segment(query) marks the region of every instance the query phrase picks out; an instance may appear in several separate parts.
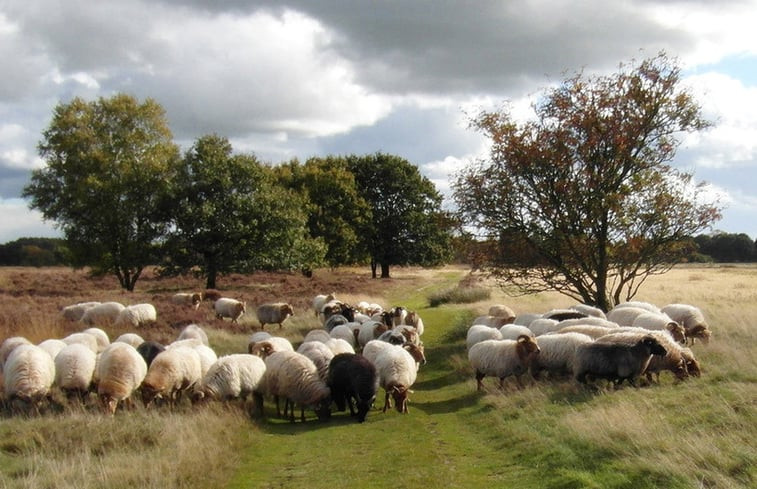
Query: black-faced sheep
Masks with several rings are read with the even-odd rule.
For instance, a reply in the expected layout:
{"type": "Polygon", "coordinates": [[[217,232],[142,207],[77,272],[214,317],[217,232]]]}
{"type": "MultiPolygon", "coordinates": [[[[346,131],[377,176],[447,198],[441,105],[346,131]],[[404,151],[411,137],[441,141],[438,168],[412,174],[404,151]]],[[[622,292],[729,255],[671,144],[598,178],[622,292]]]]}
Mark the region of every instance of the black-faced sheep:
{"type": "Polygon", "coordinates": [[[154,359],[157,355],[165,350],[165,346],[158,342],[150,340],[142,342],[136,348],[138,352],[144,359],[148,367],[148,369],[154,359]]]}
{"type": "Polygon", "coordinates": [[[667,331],[634,332],[630,331],[626,332],[612,333],[597,339],[596,342],[607,343],[620,343],[630,345],[637,343],[643,336],[650,335],[654,337],[667,352],[663,355],[652,355],[648,364],[642,373],[646,375],[647,380],[651,383],[653,374],[659,384],[659,373],[664,370],[670,371],[678,380],[683,380],[688,377],[688,373],[687,362],[682,352],[682,348],[667,331]]]}
{"type": "Polygon", "coordinates": [[[334,356],[329,366],[327,379],[327,383],[331,390],[331,394],[338,411],[344,411],[349,406],[350,416],[357,416],[358,422],[363,423],[375,400],[379,386],[379,379],[375,366],[367,359],[361,355],[344,353],[334,356]]]}
{"type": "Polygon", "coordinates": [[[282,328],[282,324],[285,320],[294,315],[293,307],[289,304],[280,302],[278,303],[273,303],[260,305],[256,310],[256,314],[262,330],[266,324],[278,324],[280,329],[282,328]]]}
{"type": "Polygon", "coordinates": [[[482,379],[489,375],[499,378],[499,386],[503,388],[505,377],[515,376],[518,386],[522,387],[520,376],[528,370],[535,356],[539,354],[539,347],[535,339],[530,336],[522,335],[516,340],[486,340],[472,346],[468,352],[468,359],[475,372],[475,376],[477,383],[477,390],[483,389],[482,379]]]}
{"type": "Polygon", "coordinates": [[[600,378],[614,382],[618,387],[625,379],[635,386],[635,379],[643,373],[648,365],[652,355],[665,355],[667,350],[651,335],[645,335],[639,339],[632,345],[613,343],[594,342],[579,346],[576,351],[574,366],[574,379],[585,385],[589,379],[600,378]]]}

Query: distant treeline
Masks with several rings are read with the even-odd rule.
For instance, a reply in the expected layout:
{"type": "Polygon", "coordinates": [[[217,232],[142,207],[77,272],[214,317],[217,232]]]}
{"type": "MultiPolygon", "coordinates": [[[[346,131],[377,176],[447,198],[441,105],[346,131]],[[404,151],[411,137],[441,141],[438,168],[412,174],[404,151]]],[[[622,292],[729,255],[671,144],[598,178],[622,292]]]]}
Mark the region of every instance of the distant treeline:
{"type": "MultiPolygon", "coordinates": [[[[688,258],[688,262],[741,263],[757,262],[757,240],[753,241],[746,233],[718,233],[697,236],[692,239],[695,245],[694,250],[688,258]]],[[[58,238],[21,238],[16,240],[0,245],[0,266],[32,266],[36,267],[69,265],[67,244],[65,240],[58,238]]],[[[462,250],[458,249],[455,255],[459,259],[463,256],[471,256],[469,250],[462,250]]],[[[466,247],[465,243],[456,242],[456,248],[466,247]]]]}

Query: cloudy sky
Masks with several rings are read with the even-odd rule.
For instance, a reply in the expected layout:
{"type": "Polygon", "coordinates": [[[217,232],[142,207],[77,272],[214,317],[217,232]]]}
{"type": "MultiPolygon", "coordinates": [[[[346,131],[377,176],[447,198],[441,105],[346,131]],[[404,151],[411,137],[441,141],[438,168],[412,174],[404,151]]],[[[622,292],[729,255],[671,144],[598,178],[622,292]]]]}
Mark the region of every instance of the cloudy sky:
{"type": "Polygon", "coordinates": [[[185,148],[202,135],[215,133],[229,138],[236,150],[255,153],[261,160],[275,164],[296,157],[385,152],[399,155],[416,164],[446,195],[451,174],[471,160],[485,155],[486,141],[468,127],[469,116],[482,108],[496,108],[506,101],[525,114],[531,96],[578,70],[594,73],[616,72],[620,63],[653,56],[662,50],[679,61],[708,118],[717,122],[715,129],[685,140],[674,163],[708,185],[727,207],[715,229],[757,236],[757,0],[560,0],[404,0],[278,0],[274,1],[130,0],[0,0],[0,209],[0,244],[24,236],[58,236],[51,222],[45,222],[19,197],[32,169],[43,167],[35,148],[55,106],[78,95],[89,100],[122,92],[155,99],[164,107],[176,141],[185,148]]]}

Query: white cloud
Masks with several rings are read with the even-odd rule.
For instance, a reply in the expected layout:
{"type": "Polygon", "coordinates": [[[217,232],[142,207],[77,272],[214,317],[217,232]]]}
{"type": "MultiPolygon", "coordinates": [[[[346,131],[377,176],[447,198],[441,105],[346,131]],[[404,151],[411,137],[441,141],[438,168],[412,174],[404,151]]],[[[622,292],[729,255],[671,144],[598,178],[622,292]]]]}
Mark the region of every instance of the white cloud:
{"type": "Polygon", "coordinates": [[[5,243],[23,237],[61,237],[61,233],[53,227],[52,223],[43,220],[41,213],[35,211],[29,210],[26,202],[22,199],[0,199],[0,243],[5,243]]]}

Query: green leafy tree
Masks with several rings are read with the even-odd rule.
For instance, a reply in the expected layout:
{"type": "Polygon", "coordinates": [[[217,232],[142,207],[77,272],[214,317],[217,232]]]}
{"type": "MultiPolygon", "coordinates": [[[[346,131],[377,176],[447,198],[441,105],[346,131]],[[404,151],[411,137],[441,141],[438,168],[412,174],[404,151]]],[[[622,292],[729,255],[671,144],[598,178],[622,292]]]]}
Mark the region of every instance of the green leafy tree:
{"type": "Polygon", "coordinates": [[[370,203],[372,219],[368,226],[360,230],[360,235],[371,259],[372,274],[375,279],[377,267],[381,267],[381,278],[390,277],[390,266],[395,265],[403,266],[408,265],[435,266],[444,263],[451,258],[451,230],[453,226],[453,219],[441,209],[442,198],[431,181],[420,174],[418,168],[401,157],[379,153],[371,155],[347,157],[348,168],[353,173],[360,195],[370,203]]]}
{"type": "Polygon", "coordinates": [[[585,76],[582,72],[563,81],[560,86],[548,90],[535,106],[536,118],[525,122],[516,121],[507,109],[480,113],[471,124],[491,139],[490,159],[471,164],[457,175],[452,188],[462,219],[485,239],[497,242],[496,252],[487,257],[486,267],[512,291],[515,284],[524,293],[552,290],[606,310],[614,304],[632,298],[649,275],[665,272],[685,255],[693,235],[721,217],[719,206],[702,199],[703,186],[693,184],[693,176],[670,167],[682,133],[702,130],[710,126],[690,92],[680,86],[680,69],[663,53],[637,64],[621,65],[617,73],[606,76],[585,76]]]}
{"type": "Polygon", "coordinates": [[[123,289],[132,291],[145,266],[155,263],[157,242],[166,232],[166,218],[161,213],[161,205],[174,162],[178,157],[178,147],[173,143],[162,106],[150,98],[141,103],[130,95],[120,94],[92,102],[76,98],[55,108],[51,122],[38,146],[39,153],[46,163],[46,167],[33,171],[30,184],[25,187],[23,196],[30,199],[30,207],[41,211],[45,219],[54,221],[66,237],[74,266],[91,265],[95,274],[115,273],[123,289]]]}
{"type": "Polygon", "coordinates": [[[172,230],[166,243],[166,260],[161,270],[163,274],[175,274],[193,271],[206,278],[206,288],[215,288],[219,273],[248,272],[260,269],[304,269],[318,264],[323,258],[324,246],[307,235],[302,199],[275,184],[272,173],[250,155],[234,154],[228,139],[215,135],[200,137],[185,155],[173,181],[169,203],[173,217],[172,230]]]}
{"type": "Polygon", "coordinates": [[[303,196],[307,201],[308,227],[311,236],[321,238],[327,246],[325,259],[328,265],[333,266],[353,264],[367,261],[368,255],[363,242],[360,238],[359,230],[364,229],[371,218],[371,210],[369,204],[358,192],[354,176],[347,167],[346,159],[332,156],[324,158],[309,158],[304,165],[295,160],[275,168],[275,172],[284,186],[303,196]]]}

